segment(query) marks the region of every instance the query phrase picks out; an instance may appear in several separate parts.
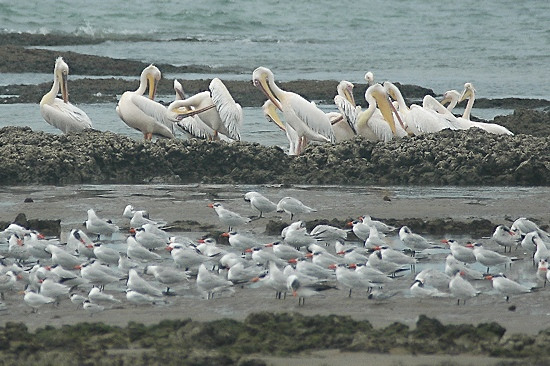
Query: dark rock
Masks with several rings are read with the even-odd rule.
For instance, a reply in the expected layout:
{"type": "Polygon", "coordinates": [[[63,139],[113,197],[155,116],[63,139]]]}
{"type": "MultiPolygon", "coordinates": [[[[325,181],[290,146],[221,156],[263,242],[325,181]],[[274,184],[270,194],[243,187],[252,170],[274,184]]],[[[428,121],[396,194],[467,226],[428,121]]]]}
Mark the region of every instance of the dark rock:
{"type": "Polygon", "coordinates": [[[25,228],[35,230],[46,236],[54,236],[59,237],[61,233],[61,219],[56,219],[48,220],[32,219],[28,220],[25,213],[19,213],[16,217],[13,222],[0,222],[0,230],[4,229],[12,223],[15,223],[25,228]]]}
{"type": "MultiPolygon", "coordinates": [[[[254,143],[239,142],[231,144],[198,140],[162,139],[152,142],[140,141],[110,132],[91,130],[63,135],[34,132],[26,127],[5,127],[0,129],[0,185],[41,184],[97,184],[118,183],[137,184],[145,182],[185,183],[306,184],[369,185],[407,184],[430,185],[526,185],[531,186],[548,185],[550,181],[550,137],[519,134],[514,136],[493,135],[478,129],[463,131],[443,131],[439,133],[376,143],[359,138],[335,144],[309,145],[299,157],[289,157],[278,147],[264,146],[254,143]]],[[[517,112],[518,118],[531,126],[538,117],[548,120],[548,112],[517,112]]]]}

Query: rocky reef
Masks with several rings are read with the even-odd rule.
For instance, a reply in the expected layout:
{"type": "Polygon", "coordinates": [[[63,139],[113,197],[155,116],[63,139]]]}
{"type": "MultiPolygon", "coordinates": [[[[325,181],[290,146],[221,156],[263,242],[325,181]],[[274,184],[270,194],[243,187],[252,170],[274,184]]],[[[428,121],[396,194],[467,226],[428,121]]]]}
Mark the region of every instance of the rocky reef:
{"type": "Polygon", "coordinates": [[[0,185],[110,183],[216,183],[357,185],[378,184],[459,185],[547,185],[550,181],[549,113],[529,110],[518,110],[513,115],[498,117],[494,120],[515,132],[514,136],[493,135],[478,129],[463,131],[449,131],[380,143],[370,142],[360,138],[335,144],[310,145],[299,157],[288,156],[280,147],[241,142],[231,144],[198,140],[160,139],[152,142],[140,141],[110,132],[91,130],[63,135],[34,132],[30,128],[6,127],[0,129],[0,185]]]}
{"type": "Polygon", "coordinates": [[[357,321],[345,316],[324,316],[308,317],[295,313],[254,313],[241,322],[228,319],[209,322],[196,322],[189,319],[166,321],[151,326],[130,322],[126,328],[115,327],[100,323],[84,323],[59,329],[50,326],[31,333],[23,323],[7,323],[0,331],[2,354],[0,358],[3,362],[13,364],[39,363],[65,365],[77,363],[92,365],[98,364],[111,365],[129,364],[138,365],[164,364],[198,365],[214,364],[223,365],[266,365],[261,356],[269,355],[288,356],[314,350],[335,349],[345,352],[359,352],[413,354],[484,355],[520,360],[522,365],[531,364],[543,365],[549,356],[548,348],[544,346],[548,341],[550,332],[544,331],[534,336],[506,335],[506,329],[496,323],[486,323],[475,325],[444,325],[436,319],[421,315],[418,319],[414,330],[397,321],[385,328],[376,329],[367,321],[357,321]]]}

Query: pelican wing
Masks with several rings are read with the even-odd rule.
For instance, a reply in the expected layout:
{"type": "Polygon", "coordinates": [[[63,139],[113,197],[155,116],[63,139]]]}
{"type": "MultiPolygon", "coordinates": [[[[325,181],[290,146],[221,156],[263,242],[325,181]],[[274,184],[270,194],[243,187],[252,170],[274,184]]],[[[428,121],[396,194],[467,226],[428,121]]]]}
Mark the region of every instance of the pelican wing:
{"type": "Polygon", "coordinates": [[[144,96],[135,94],[131,96],[132,103],[144,113],[153,119],[158,123],[167,127],[173,134],[173,124],[177,121],[175,118],[171,118],[169,114],[166,107],[159,103],[144,96]]]}
{"type": "Polygon", "coordinates": [[[298,118],[302,121],[313,131],[318,134],[323,136],[332,143],[336,140],[329,120],[325,113],[318,108],[315,103],[309,102],[297,94],[293,93],[289,93],[289,102],[291,107],[298,118]]]}
{"type": "Polygon", "coordinates": [[[236,103],[227,89],[220,79],[214,78],[211,82],[209,88],[211,93],[211,97],[222,120],[229,133],[229,137],[235,140],[240,140],[240,129],[242,125],[243,115],[242,109],[240,105],[236,103]]]}
{"type": "Polygon", "coordinates": [[[357,107],[355,106],[346,99],[339,95],[334,96],[334,101],[339,110],[345,117],[352,130],[355,132],[355,127],[358,111],[357,107]]]}
{"type": "Polygon", "coordinates": [[[456,117],[436,99],[430,95],[426,95],[423,99],[423,108],[428,111],[434,113],[438,117],[446,121],[446,122],[450,127],[448,128],[455,129],[462,129],[459,122],[458,122],[456,117]]]}
{"type": "Polygon", "coordinates": [[[80,131],[87,128],[92,128],[92,123],[89,117],[80,109],[69,103],[64,103],[61,99],[55,98],[52,104],[45,104],[41,105],[41,113],[44,119],[49,123],[65,133],[76,131],[80,131]]]}
{"type": "Polygon", "coordinates": [[[410,113],[412,117],[413,122],[421,133],[435,133],[447,128],[452,129],[456,129],[456,127],[450,123],[447,119],[441,116],[438,116],[435,112],[427,110],[417,105],[411,105],[410,109],[410,113]]]}
{"type": "Polygon", "coordinates": [[[368,121],[367,124],[374,134],[378,140],[378,141],[382,141],[387,142],[392,140],[393,134],[390,126],[380,113],[375,112],[368,121]]]}
{"type": "MultiPolygon", "coordinates": [[[[177,126],[184,132],[194,137],[202,139],[212,138],[214,135],[214,130],[205,123],[200,119],[199,114],[191,117],[187,117],[176,123],[176,127],[177,126]]],[[[234,141],[222,134],[217,135],[221,141],[233,142],[234,141]]]]}

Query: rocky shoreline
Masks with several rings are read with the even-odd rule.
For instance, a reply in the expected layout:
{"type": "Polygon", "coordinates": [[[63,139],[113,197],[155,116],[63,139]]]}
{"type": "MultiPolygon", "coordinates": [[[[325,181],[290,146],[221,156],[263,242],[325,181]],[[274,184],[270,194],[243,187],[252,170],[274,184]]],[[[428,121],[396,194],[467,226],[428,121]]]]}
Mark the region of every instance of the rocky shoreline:
{"type": "Polygon", "coordinates": [[[338,315],[309,317],[296,313],[253,313],[243,321],[225,320],[198,322],[188,319],[165,321],[157,325],[149,326],[133,322],[124,327],[85,323],[60,329],[50,328],[40,329],[31,334],[23,323],[9,323],[0,330],[4,362],[19,363],[32,359],[62,365],[71,365],[76,360],[87,365],[104,364],[121,364],[148,365],[162,362],[186,365],[268,365],[263,359],[266,355],[290,356],[303,352],[331,349],[343,352],[366,352],[392,354],[486,355],[503,359],[518,359],[523,364],[548,364],[542,361],[549,356],[548,348],[543,346],[549,339],[549,331],[542,331],[537,336],[505,335],[506,330],[497,323],[485,323],[477,325],[444,325],[437,320],[422,315],[418,319],[415,329],[411,330],[407,325],[397,322],[383,329],[376,329],[367,321],[356,321],[348,317],[338,315]]]}
{"type": "Polygon", "coordinates": [[[476,129],[465,131],[449,131],[381,143],[370,142],[358,137],[354,140],[333,144],[311,145],[298,157],[289,156],[279,147],[243,142],[231,144],[196,140],[160,139],[153,142],[140,141],[110,132],[92,130],[64,135],[35,132],[29,128],[7,127],[0,129],[0,185],[51,184],[95,184],[118,183],[132,184],[153,183],[220,183],[279,184],[382,185],[497,185],[547,186],[550,181],[549,113],[522,110],[505,117],[498,117],[498,122],[516,132],[524,126],[529,126],[537,135],[517,134],[513,136],[498,136],[476,129]]]}
{"type": "MultiPolygon", "coordinates": [[[[485,108],[517,108],[512,115],[495,117],[494,121],[510,129],[516,136],[497,136],[478,131],[451,131],[382,143],[371,143],[360,138],[338,144],[310,146],[301,157],[288,157],[281,148],[243,142],[230,144],[201,141],[165,140],[148,143],[109,132],[90,131],[66,136],[35,132],[27,128],[4,127],[0,131],[0,146],[1,160],[0,185],[107,183],[185,183],[326,184],[351,185],[378,184],[463,185],[547,185],[550,177],[548,137],[550,133],[550,114],[544,110],[550,107],[550,100],[507,98],[503,99],[477,99],[475,105],[485,108]]],[[[31,48],[26,46],[91,44],[108,40],[82,36],[6,33],[0,41],[0,72],[22,73],[27,72],[50,73],[54,59],[61,55],[71,64],[71,74],[99,77],[70,80],[71,100],[77,103],[115,103],[122,91],[137,88],[137,76],[146,65],[142,62],[31,48]],[[134,80],[111,77],[134,76],[134,80]]],[[[332,103],[338,81],[300,81],[281,83],[283,87],[322,103],[332,103]]],[[[26,85],[0,85],[0,103],[37,103],[50,88],[52,83],[46,82],[31,88],[26,85]]],[[[227,87],[240,105],[260,107],[265,98],[249,81],[226,81],[227,87]]],[[[223,73],[236,71],[207,69],[202,66],[188,66],[158,65],[163,72],[184,75],[189,72],[218,73],[223,80],[223,73]]],[[[410,103],[427,94],[435,95],[434,90],[412,85],[398,85],[410,103]]],[[[207,89],[209,80],[185,80],[184,89],[190,94],[207,89]]],[[[162,78],[158,90],[160,95],[173,95],[172,80],[162,78]]],[[[358,101],[367,86],[357,84],[355,90],[358,101]]],[[[3,126],[10,126],[12,121],[0,121],[3,126]]]]}
{"type": "MultiPolygon", "coordinates": [[[[77,80],[69,79],[69,89],[71,93],[71,100],[75,103],[90,103],[117,102],[117,95],[127,90],[136,89],[139,83],[138,76],[147,64],[139,61],[124,59],[116,59],[84,54],[68,51],[56,51],[27,47],[81,45],[102,43],[112,39],[73,35],[13,33],[3,33],[0,42],[0,73],[51,73],[53,69],[53,60],[61,55],[70,65],[72,75],[93,75],[94,79],[86,78],[77,80]],[[126,80],[133,76],[136,80],[126,80]]],[[[193,94],[207,89],[210,80],[186,80],[185,73],[201,73],[218,75],[226,84],[236,101],[245,107],[262,105],[265,97],[248,81],[224,80],[224,74],[244,73],[244,70],[231,70],[221,67],[213,67],[202,65],[191,65],[177,66],[169,64],[157,64],[163,73],[180,75],[186,93],[193,94]]],[[[280,83],[281,87],[295,92],[315,101],[332,104],[339,80],[299,80],[280,83]]],[[[23,103],[38,103],[43,94],[51,88],[51,82],[38,84],[35,88],[29,88],[25,85],[0,85],[0,104],[23,103]]],[[[550,106],[550,100],[522,98],[478,98],[475,105],[481,108],[534,109],[538,108],[548,110],[550,106]]],[[[395,83],[409,102],[419,101],[427,94],[434,96],[438,94],[431,89],[416,85],[403,85],[396,81],[395,83]]],[[[158,85],[158,95],[173,95],[173,83],[172,79],[163,78],[158,85]]],[[[355,84],[356,100],[362,100],[367,84],[355,84]]],[[[248,70],[248,76],[251,77],[252,70],[248,70]]],[[[136,37],[135,42],[144,40],[136,37]]]]}

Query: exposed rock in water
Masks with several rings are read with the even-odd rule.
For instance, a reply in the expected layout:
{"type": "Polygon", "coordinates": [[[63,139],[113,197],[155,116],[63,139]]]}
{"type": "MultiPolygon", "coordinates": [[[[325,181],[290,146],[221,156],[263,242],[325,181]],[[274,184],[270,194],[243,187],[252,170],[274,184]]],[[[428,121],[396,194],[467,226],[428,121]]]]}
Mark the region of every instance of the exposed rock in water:
{"type": "Polygon", "coordinates": [[[35,230],[46,236],[52,236],[59,237],[61,233],[61,220],[59,219],[46,220],[34,219],[28,220],[25,213],[19,213],[13,221],[14,222],[0,222],[0,231],[5,229],[7,227],[12,223],[15,223],[25,228],[35,230]]]}
{"type": "Polygon", "coordinates": [[[519,134],[513,136],[493,135],[478,129],[463,131],[448,131],[381,143],[370,142],[361,138],[332,145],[326,144],[309,146],[300,157],[289,157],[281,148],[243,142],[231,144],[196,140],[160,139],[154,142],[138,141],[126,136],[92,130],[64,135],[34,132],[29,128],[5,127],[0,130],[0,153],[1,159],[0,185],[36,184],[129,183],[165,182],[170,183],[237,183],[260,184],[273,183],[358,185],[379,184],[462,185],[547,185],[550,181],[550,162],[548,128],[549,113],[530,111],[517,111],[511,116],[501,118],[500,122],[516,132],[518,128],[531,128],[538,136],[519,134]]]}

